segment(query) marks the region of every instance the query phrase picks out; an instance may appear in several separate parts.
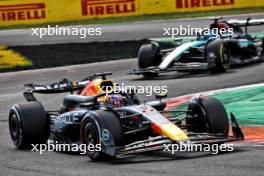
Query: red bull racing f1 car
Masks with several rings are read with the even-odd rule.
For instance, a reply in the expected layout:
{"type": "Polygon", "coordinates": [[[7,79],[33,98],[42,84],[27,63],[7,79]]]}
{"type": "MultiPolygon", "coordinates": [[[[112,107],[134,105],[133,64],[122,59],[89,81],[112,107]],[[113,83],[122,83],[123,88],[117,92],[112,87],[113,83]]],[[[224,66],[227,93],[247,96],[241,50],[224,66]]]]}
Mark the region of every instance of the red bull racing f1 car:
{"type": "Polygon", "coordinates": [[[74,143],[90,145],[91,144],[95,145],[100,144],[101,148],[100,151],[92,151],[87,150],[86,154],[93,160],[99,160],[107,158],[113,158],[150,151],[162,150],[165,144],[177,144],[181,142],[187,142],[195,144],[216,144],[233,141],[243,140],[243,134],[236,120],[235,116],[231,113],[231,125],[224,107],[219,100],[213,98],[199,97],[193,97],[190,101],[186,110],[170,111],[166,109],[166,103],[161,100],[166,94],[160,94],[156,96],[157,100],[140,102],[133,91],[128,93],[125,91],[115,92],[106,90],[105,87],[115,86],[112,80],[106,79],[106,75],[111,73],[101,73],[87,78],[81,81],[70,81],[66,79],[49,85],[26,84],[27,89],[24,93],[27,102],[23,104],[15,104],[11,109],[9,115],[9,126],[11,138],[13,142],[18,149],[30,148],[32,144],[46,144],[48,140],[58,144],[65,144],[74,143]],[[50,94],[61,93],[64,92],[71,92],[71,94],[65,96],[63,100],[63,106],[56,111],[47,111],[43,106],[35,97],[33,93],[50,94]],[[233,133],[229,133],[229,126],[231,126],[233,133]]]}

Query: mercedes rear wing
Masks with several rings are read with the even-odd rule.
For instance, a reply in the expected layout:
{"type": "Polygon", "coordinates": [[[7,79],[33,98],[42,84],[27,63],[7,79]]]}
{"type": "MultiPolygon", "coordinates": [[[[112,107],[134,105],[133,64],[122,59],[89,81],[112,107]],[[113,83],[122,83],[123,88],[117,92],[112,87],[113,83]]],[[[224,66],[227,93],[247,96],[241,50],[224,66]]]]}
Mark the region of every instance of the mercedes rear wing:
{"type": "Polygon", "coordinates": [[[227,21],[228,23],[234,25],[244,27],[249,26],[253,26],[264,25],[264,19],[254,19],[248,18],[244,20],[240,20],[232,19],[227,21]]]}

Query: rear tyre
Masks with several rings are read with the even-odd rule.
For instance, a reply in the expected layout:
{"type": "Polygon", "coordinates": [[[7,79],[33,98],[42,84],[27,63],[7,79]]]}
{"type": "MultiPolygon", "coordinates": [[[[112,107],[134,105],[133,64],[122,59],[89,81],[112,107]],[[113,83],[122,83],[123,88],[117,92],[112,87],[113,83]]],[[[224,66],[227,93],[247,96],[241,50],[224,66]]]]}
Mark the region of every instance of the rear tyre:
{"type": "Polygon", "coordinates": [[[228,45],[224,42],[220,40],[216,40],[216,41],[211,42],[207,45],[206,52],[206,56],[208,61],[209,67],[211,63],[209,62],[211,61],[210,57],[214,57],[215,59],[215,65],[212,69],[211,67],[211,71],[217,73],[221,72],[225,72],[229,69],[230,65],[230,53],[228,45]]]}
{"type": "Polygon", "coordinates": [[[214,134],[218,134],[219,133],[223,134],[227,136],[229,131],[229,125],[228,116],[224,107],[222,103],[218,100],[214,98],[200,98],[198,104],[193,105],[189,105],[188,110],[192,111],[191,112],[190,114],[187,114],[191,116],[191,118],[187,118],[186,121],[187,126],[191,125],[186,129],[191,132],[201,133],[206,132],[214,134]]]}
{"type": "MultiPolygon", "coordinates": [[[[119,118],[114,112],[103,110],[92,111],[87,117],[86,116],[83,120],[80,128],[81,134],[80,139],[81,137],[81,142],[87,145],[91,144],[94,146],[102,145],[103,130],[107,130],[111,135],[113,138],[115,146],[120,146],[122,143],[122,133],[121,124],[119,118]]],[[[90,158],[90,159],[94,161],[103,160],[113,159],[116,157],[114,156],[107,155],[101,151],[97,150],[98,151],[87,151],[86,153],[90,158]]]]}
{"type": "Polygon", "coordinates": [[[14,105],[12,108],[9,113],[9,129],[11,138],[13,142],[18,149],[27,149],[32,147],[31,144],[44,144],[46,143],[50,133],[49,124],[50,126],[50,119],[44,108],[41,103],[37,102],[27,102],[29,103],[14,105]]]}
{"type": "MultiPolygon", "coordinates": [[[[162,60],[162,56],[159,54],[160,50],[159,46],[156,44],[146,44],[148,45],[144,45],[139,49],[138,56],[138,66],[140,69],[144,69],[153,66],[158,66],[160,64],[162,60]]],[[[149,77],[153,77],[158,75],[158,73],[148,72],[147,73],[143,73],[144,76],[149,77]]]]}

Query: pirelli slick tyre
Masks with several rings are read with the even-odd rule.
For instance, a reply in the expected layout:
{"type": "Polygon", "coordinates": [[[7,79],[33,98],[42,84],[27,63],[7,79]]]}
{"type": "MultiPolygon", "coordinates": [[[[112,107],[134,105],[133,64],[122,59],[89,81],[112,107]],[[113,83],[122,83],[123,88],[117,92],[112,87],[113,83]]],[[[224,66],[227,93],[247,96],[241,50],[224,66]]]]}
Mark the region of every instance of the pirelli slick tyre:
{"type": "Polygon", "coordinates": [[[209,66],[211,64],[210,62],[212,57],[215,58],[214,63],[215,61],[215,66],[212,68],[211,69],[212,72],[216,73],[223,72],[227,72],[225,71],[229,70],[230,64],[230,52],[227,43],[221,40],[216,40],[209,43],[206,48],[206,55],[208,62],[209,66]]]}
{"type": "MultiPolygon", "coordinates": [[[[86,116],[81,123],[80,129],[80,133],[81,143],[88,145],[98,146],[103,147],[104,145],[102,142],[104,137],[107,136],[113,138],[114,143],[114,147],[119,146],[121,145],[123,136],[122,133],[121,124],[119,118],[114,112],[106,110],[96,110],[98,111],[93,111],[86,116]]],[[[98,149],[100,150],[96,150],[92,151],[87,150],[86,154],[93,161],[104,160],[114,159],[116,155],[112,154],[107,154],[102,150],[106,150],[103,148],[98,149]]]]}
{"type": "Polygon", "coordinates": [[[198,103],[193,105],[189,105],[188,110],[190,110],[190,114],[188,114],[190,117],[186,119],[187,129],[188,131],[193,132],[203,133],[204,132],[215,134],[221,134],[228,135],[229,129],[229,122],[227,113],[222,103],[218,100],[214,98],[201,98],[198,103]]]}
{"type": "MultiPolygon", "coordinates": [[[[138,56],[138,66],[140,69],[144,69],[153,66],[157,66],[161,63],[162,59],[162,56],[159,54],[160,50],[159,46],[156,44],[146,44],[148,45],[144,45],[139,49],[138,56]]],[[[153,77],[158,75],[158,73],[148,72],[142,74],[145,76],[148,77],[153,77]]]]}
{"type": "Polygon", "coordinates": [[[14,105],[11,109],[9,113],[9,129],[11,138],[13,142],[18,149],[27,149],[32,147],[31,144],[44,144],[46,143],[50,133],[50,119],[44,108],[41,103],[37,102],[29,102],[27,103],[14,105]]]}

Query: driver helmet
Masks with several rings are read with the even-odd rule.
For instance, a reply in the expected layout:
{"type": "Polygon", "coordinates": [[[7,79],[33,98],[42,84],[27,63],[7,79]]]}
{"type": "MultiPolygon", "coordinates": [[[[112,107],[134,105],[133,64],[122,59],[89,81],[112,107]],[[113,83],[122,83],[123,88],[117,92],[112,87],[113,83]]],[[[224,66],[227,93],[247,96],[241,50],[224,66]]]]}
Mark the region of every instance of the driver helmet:
{"type": "Polygon", "coordinates": [[[218,29],[228,29],[229,28],[228,24],[227,24],[223,22],[219,23],[218,24],[218,29]]]}
{"type": "Polygon", "coordinates": [[[116,108],[121,107],[126,105],[126,103],[125,99],[122,95],[118,94],[108,94],[110,95],[106,95],[104,98],[104,101],[102,101],[103,104],[108,107],[112,108],[116,108]]]}

